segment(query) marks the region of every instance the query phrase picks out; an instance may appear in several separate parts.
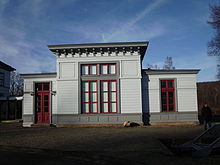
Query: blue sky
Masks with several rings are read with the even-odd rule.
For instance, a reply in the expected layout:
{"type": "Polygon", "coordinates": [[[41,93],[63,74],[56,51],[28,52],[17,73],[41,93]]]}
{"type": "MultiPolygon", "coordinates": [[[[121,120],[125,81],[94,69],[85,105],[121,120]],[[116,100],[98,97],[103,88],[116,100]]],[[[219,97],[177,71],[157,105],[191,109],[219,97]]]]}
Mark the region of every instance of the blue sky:
{"type": "Polygon", "coordinates": [[[22,73],[45,72],[52,72],[56,71],[55,64],[55,56],[48,50],[47,45],[54,44],[69,44],[88,43],[111,42],[150,41],[150,43],[143,62],[143,66],[147,68],[147,64],[157,65],[162,68],[165,58],[168,56],[172,57],[174,65],[177,69],[202,69],[197,78],[198,81],[211,81],[215,80],[216,68],[216,58],[207,56],[207,45],[215,31],[206,23],[209,18],[209,4],[215,4],[220,2],[217,0],[122,0],[0,0],[0,60],[1,60],[16,68],[18,72],[22,73]]]}

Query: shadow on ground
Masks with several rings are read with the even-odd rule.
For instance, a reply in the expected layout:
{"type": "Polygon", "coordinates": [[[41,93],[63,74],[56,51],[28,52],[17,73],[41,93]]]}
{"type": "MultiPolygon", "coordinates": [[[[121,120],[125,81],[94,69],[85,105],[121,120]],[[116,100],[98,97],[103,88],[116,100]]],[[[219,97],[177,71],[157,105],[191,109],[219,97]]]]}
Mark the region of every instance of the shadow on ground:
{"type": "Polygon", "coordinates": [[[215,164],[220,164],[220,158],[213,156],[201,159],[195,159],[187,155],[180,155],[174,154],[170,147],[173,142],[180,142],[178,139],[184,140],[191,139],[199,134],[203,130],[202,126],[197,125],[175,126],[157,126],[122,128],[124,127],[94,128],[57,128],[51,127],[23,128],[20,123],[2,124],[1,122],[0,127],[0,152],[1,162],[32,162],[31,164],[88,164],[162,164],[196,164],[215,164]],[[169,139],[166,141],[161,141],[161,139],[169,139]]]}

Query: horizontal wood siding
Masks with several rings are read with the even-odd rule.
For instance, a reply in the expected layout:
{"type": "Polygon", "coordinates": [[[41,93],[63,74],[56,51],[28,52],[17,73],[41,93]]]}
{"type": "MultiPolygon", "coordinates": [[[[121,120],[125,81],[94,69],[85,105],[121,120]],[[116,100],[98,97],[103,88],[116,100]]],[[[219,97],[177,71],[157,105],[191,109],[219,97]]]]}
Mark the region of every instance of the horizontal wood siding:
{"type": "Polygon", "coordinates": [[[121,79],[120,81],[120,85],[121,103],[121,113],[142,113],[141,96],[141,79],[121,79]]]}
{"type": "MultiPolygon", "coordinates": [[[[197,98],[196,79],[196,75],[194,74],[165,74],[161,75],[149,75],[148,78],[149,80],[144,83],[148,83],[149,89],[149,106],[150,112],[154,113],[155,112],[161,112],[160,89],[160,80],[163,79],[173,79],[175,80],[176,98],[176,106],[177,104],[176,110],[179,112],[189,112],[197,111],[197,98]]],[[[148,101],[146,100],[145,100],[143,101],[148,101]]]]}
{"type": "Polygon", "coordinates": [[[78,87],[80,74],[80,64],[84,63],[88,64],[95,63],[100,63],[117,62],[119,65],[117,69],[119,74],[121,95],[122,96],[121,100],[119,97],[119,113],[141,113],[141,84],[140,80],[141,76],[140,61],[140,55],[126,56],[122,55],[124,54],[119,54],[119,56],[115,56],[114,58],[104,54],[103,56],[97,54],[97,58],[87,56],[79,58],[70,58],[72,57],[64,58],[57,58],[57,66],[59,75],[57,80],[58,92],[58,96],[57,100],[58,108],[57,114],[76,114],[81,113],[80,109],[80,105],[79,93],[80,87],[78,87]],[[74,73],[72,72],[74,68],[74,73]]]}
{"type": "Polygon", "coordinates": [[[23,113],[24,115],[31,114],[33,115],[34,112],[34,108],[33,103],[34,105],[33,100],[33,96],[32,96],[29,94],[24,94],[23,97],[24,97],[23,102],[23,113]]]}
{"type": "Polygon", "coordinates": [[[191,89],[195,89],[196,87],[196,81],[195,76],[193,77],[180,77],[176,80],[179,80],[177,81],[177,85],[178,89],[183,88],[184,89],[188,89],[186,88],[191,89]]]}
{"type": "Polygon", "coordinates": [[[180,77],[180,75],[177,79],[177,107],[179,112],[196,111],[198,111],[197,96],[196,78],[196,77],[197,76],[192,74],[187,76],[185,75],[180,77]]]}
{"type": "MultiPolygon", "coordinates": [[[[57,92],[57,89],[56,78],[26,78],[28,79],[24,79],[24,92],[23,109],[23,113],[24,115],[29,114],[34,114],[34,95],[33,95],[35,91],[34,90],[34,83],[41,82],[51,82],[52,80],[52,91],[57,92]]],[[[57,106],[56,102],[57,98],[57,94],[54,95],[53,94],[51,99],[52,105],[52,113],[56,113],[57,111],[57,106]]]]}
{"type": "Polygon", "coordinates": [[[160,90],[158,89],[150,89],[149,92],[149,99],[150,97],[149,102],[150,108],[150,112],[161,112],[160,97],[160,90]]]}
{"type": "Polygon", "coordinates": [[[56,91],[57,90],[56,79],[57,78],[27,78],[29,79],[24,79],[24,92],[34,92],[34,83],[41,82],[52,82],[52,91],[56,91]]]}
{"type": "Polygon", "coordinates": [[[92,57],[78,58],[58,58],[57,61],[57,67],[58,79],[61,80],[76,80],[78,79],[80,75],[78,75],[79,73],[79,63],[100,63],[107,62],[105,63],[112,62],[119,62],[119,68],[118,72],[120,73],[120,77],[125,78],[140,78],[141,76],[140,57],[141,56],[136,55],[130,56],[126,56],[120,55],[122,56],[115,56],[114,58],[109,56],[100,56],[96,58],[92,57]],[[74,69],[74,73],[72,72],[72,68],[74,69]],[[73,76],[68,76],[68,75],[72,75],[73,76]],[[64,71],[65,69],[65,73],[64,71]]]}
{"type": "Polygon", "coordinates": [[[180,89],[180,87],[177,91],[178,101],[177,99],[178,103],[178,111],[181,112],[193,111],[197,111],[197,93],[195,89],[180,89]]]}
{"type": "Polygon", "coordinates": [[[79,110],[78,112],[78,81],[57,81],[57,88],[59,89],[57,94],[58,94],[57,102],[58,106],[58,109],[57,114],[78,114],[79,110]]]}
{"type": "Polygon", "coordinates": [[[5,76],[5,81],[4,84],[5,82],[4,86],[7,88],[10,88],[10,72],[8,71],[6,71],[4,72],[5,76]]]}

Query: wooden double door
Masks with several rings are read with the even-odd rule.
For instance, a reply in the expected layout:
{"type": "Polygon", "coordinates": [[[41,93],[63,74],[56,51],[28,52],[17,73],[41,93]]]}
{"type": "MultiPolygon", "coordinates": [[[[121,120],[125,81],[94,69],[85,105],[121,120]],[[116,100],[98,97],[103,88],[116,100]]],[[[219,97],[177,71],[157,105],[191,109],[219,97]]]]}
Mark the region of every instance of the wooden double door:
{"type": "Polygon", "coordinates": [[[50,83],[48,82],[44,82],[46,83],[36,83],[35,86],[36,87],[35,92],[36,90],[35,101],[36,117],[35,119],[37,124],[43,124],[50,123],[50,102],[51,104],[50,97],[50,83]]]}

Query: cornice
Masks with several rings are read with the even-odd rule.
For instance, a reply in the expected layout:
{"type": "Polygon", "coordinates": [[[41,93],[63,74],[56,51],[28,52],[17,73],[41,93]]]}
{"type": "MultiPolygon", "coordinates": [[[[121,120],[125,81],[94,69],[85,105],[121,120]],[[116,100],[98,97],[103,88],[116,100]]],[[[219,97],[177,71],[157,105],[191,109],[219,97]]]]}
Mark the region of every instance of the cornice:
{"type": "Polygon", "coordinates": [[[48,48],[58,57],[95,57],[100,56],[98,57],[105,56],[118,56],[135,55],[139,55],[143,58],[147,48],[148,44],[148,42],[124,42],[122,43],[107,43],[87,44],[76,44],[56,45],[49,45],[48,48]]]}

